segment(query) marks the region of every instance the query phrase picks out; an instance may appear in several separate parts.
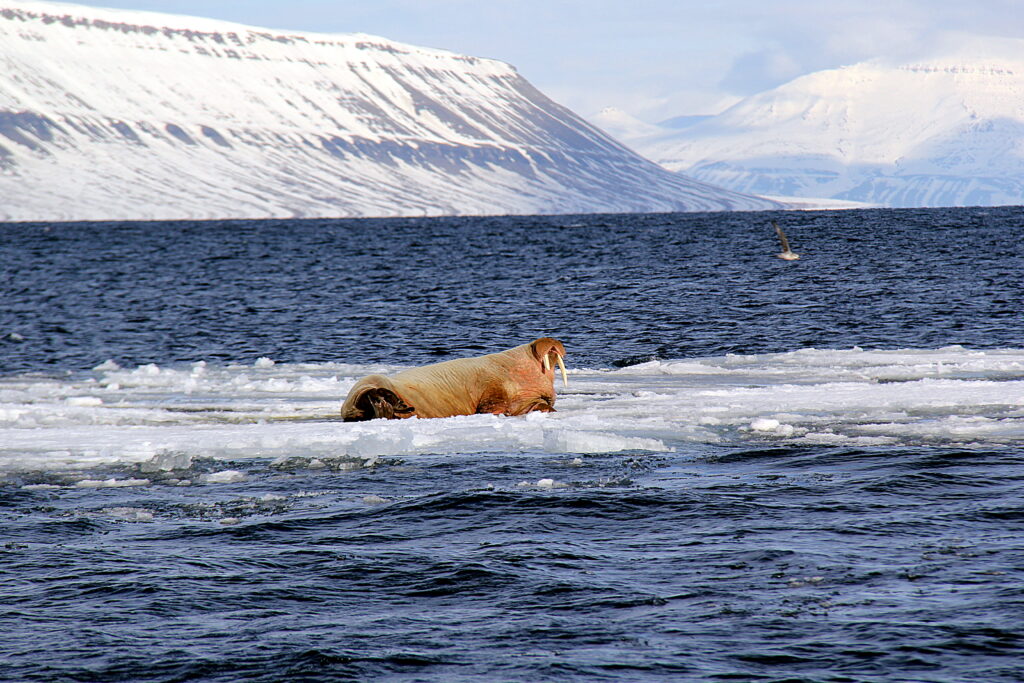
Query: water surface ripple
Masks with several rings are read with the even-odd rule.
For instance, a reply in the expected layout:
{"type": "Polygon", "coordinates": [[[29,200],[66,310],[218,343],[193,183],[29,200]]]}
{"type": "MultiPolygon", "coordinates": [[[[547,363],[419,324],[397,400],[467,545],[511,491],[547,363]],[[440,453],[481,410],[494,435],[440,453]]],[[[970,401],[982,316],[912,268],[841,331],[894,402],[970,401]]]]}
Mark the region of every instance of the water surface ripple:
{"type": "Polygon", "coordinates": [[[1024,372],[1020,302],[1024,300],[1024,209],[985,209],[431,219],[0,225],[0,436],[0,666],[0,679],[16,681],[332,681],[341,680],[894,681],[1007,683],[1024,680],[1024,372]],[[573,374],[553,417],[466,419],[419,426],[369,425],[359,435],[332,419],[352,365],[410,365],[505,348],[548,333],[565,341],[573,374]],[[786,226],[799,262],[776,260],[771,219],[786,226]]]}
{"type": "Polygon", "coordinates": [[[549,332],[566,342],[574,364],[597,367],[635,356],[682,357],[787,351],[803,347],[932,348],[952,344],[984,347],[1021,346],[1020,303],[1024,298],[1024,212],[1013,208],[589,216],[77,224],[1,224],[0,371],[89,368],[110,358],[122,364],[207,360],[247,362],[266,355],[280,361],[422,363],[504,348],[549,332]],[[801,262],[770,258],[779,249],[769,222],[774,218],[786,226],[801,262]],[[25,343],[10,341],[12,331],[25,343]]]}

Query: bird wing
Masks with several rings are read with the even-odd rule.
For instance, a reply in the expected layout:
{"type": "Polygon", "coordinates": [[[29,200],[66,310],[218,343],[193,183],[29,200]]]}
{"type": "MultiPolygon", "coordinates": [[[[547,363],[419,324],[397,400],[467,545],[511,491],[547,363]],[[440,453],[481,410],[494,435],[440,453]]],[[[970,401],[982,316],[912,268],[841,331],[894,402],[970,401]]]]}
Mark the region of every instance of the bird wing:
{"type": "Polygon", "coordinates": [[[786,235],[776,221],[772,221],[772,225],[773,225],[780,240],[783,252],[787,252],[791,251],[786,235]]]}

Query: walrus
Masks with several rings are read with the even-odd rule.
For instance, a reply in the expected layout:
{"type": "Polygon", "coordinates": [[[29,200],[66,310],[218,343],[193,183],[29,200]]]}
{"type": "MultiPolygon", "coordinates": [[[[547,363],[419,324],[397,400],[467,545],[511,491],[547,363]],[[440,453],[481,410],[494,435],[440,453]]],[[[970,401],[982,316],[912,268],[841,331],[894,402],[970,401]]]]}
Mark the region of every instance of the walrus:
{"type": "Polygon", "coordinates": [[[563,384],[568,384],[563,358],[566,352],[561,341],[546,337],[508,350],[483,356],[452,360],[406,370],[390,376],[375,374],[360,379],[350,391],[341,408],[341,416],[344,421],[360,421],[374,419],[433,418],[486,413],[514,416],[536,411],[553,412],[555,400],[553,364],[557,364],[562,374],[563,384]]]}

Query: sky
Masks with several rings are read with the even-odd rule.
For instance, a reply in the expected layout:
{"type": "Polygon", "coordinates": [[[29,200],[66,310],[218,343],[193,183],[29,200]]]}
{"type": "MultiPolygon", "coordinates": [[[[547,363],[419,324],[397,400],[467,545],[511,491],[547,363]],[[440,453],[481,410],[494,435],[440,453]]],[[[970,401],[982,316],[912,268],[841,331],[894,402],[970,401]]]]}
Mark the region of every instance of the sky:
{"type": "Polygon", "coordinates": [[[506,61],[552,98],[586,117],[611,106],[651,123],[678,116],[717,113],[745,96],[780,84],[802,74],[877,57],[911,56],[956,34],[1024,38],[1024,0],[333,0],[78,0],[78,4],[202,16],[273,28],[334,33],[368,32],[402,42],[506,61]]]}

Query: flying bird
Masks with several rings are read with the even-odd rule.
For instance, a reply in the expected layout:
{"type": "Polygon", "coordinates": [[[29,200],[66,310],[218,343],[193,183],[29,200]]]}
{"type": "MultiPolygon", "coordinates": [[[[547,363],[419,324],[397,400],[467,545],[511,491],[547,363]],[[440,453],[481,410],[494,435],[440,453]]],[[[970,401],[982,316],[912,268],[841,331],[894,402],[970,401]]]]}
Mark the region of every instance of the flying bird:
{"type": "Polygon", "coordinates": [[[799,254],[794,253],[790,248],[787,237],[782,229],[775,220],[771,222],[774,227],[781,243],[782,252],[776,255],[778,258],[786,260],[796,260],[800,258],[799,254]]]}

